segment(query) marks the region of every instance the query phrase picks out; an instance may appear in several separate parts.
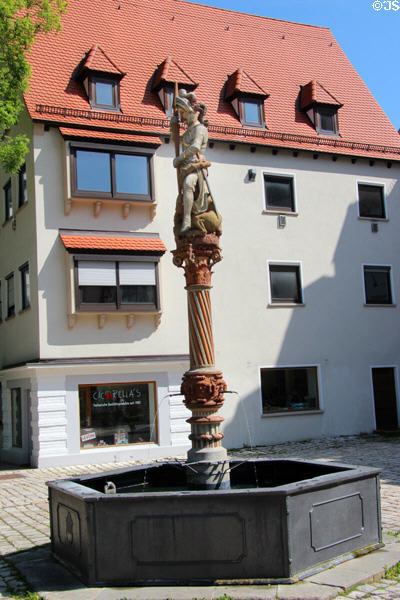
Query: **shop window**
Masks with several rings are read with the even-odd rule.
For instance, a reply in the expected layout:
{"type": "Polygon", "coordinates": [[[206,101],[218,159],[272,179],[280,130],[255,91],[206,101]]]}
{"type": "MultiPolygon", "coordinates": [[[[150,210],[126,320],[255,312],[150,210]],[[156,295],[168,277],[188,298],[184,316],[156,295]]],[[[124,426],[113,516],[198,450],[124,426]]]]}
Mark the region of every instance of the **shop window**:
{"type": "Polygon", "coordinates": [[[18,176],[18,206],[20,207],[24,205],[27,201],[27,183],[26,168],[26,164],[23,164],[20,169],[18,176]]]}
{"type": "Polygon", "coordinates": [[[380,305],[391,305],[393,301],[391,281],[391,268],[388,266],[364,266],[364,279],[365,301],[366,304],[380,305]]]}
{"type": "Polygon", "coordinates": [[[386,218],[384,199],[384,188],[380,185],[363,184],[359,183],[358,188],[359,216],[362,217],[377,219],[375,218],[386,218]]]}
{"type": "Polygon", "coordinates": [[[79,310],[104,310],[108,311],[119,310],[156,310],[159,306],[157,278],[157,262],[150,258],[148,261],[143,260],[129,260],[128,257],[123,257],[119,260],[108,260],[106,256],[95,260],[75,259],[75,269],[77,285],[77,296],[76,303],[79,310]]]}
{"type": "Polygon", "coordinates": [[[92,108],[98,108],[102,110],[120,110],[120,95],[119,90],[120,84],[119,79],[114,79],[111,77],[105,78],[92,75],[89,80],[89,99],[92,108]]]}
{"type": "Polygon", "coordinates": [[[22,448],[22,411],[21,392],[21,388],[11,388],[11,415],[12,437],[12,446],[18,448],[22,448]]]}
{"type": "Polygon", "coordinates": [[[157,441],[155,408],[156,388],[155,382],[146,382],[144,383],[92,384],[79,386],[80,420],[80,439],[82,448],[90,448],[106,446],[123,446],[129,444],[143,444],[157,441]]]}
{"type": "Polygon", "coordinates": [[[318,376],[317,367],[299,367],[261,368],[261,389],[263,414],[267,414],[276,412],[317,410],[320,408],[319,403],[318,376]]]}
{"type": "Polygon", "coordinates": [[[136,154],[120,151],[101,149],[88,149],[77,147],[71,147],[72,196],[89,197],[104,199],[119,199],[152,201],[152,195],[150,169],[150,156],[146,154],[136,154]]]}
{"type": "Polygon", "coordinates": [[[11,317],[15,315],[15,308],[14,285],[14,274],[12,273],[6,277],[7,287],[7,318],[11,317]]]}
{"type": "Polygon", "coordinates": [[[300,304],[303,302],[302,295],[300,273],[300,269],[299,265],[277,265],[269,264],[269,270],[271,297],[271,303],[277,303],[300,304]]]}
{"type": "Polygon", "coordinates": [[[29,267],[29,263],[27,262],[19,268],[21,280],[21,309],[24,310],[30,307],[30,284],[29,267]]]}
{"type": "Polygon", "coordinates": [[[265,205],[267,210],[272,210],[282,212],[295,212],[293,177],[284,177],[265,174],[264,175],[265,205]]]}
{"type": "Polygon", "coordinates": [[[4,220],[7,221],[12,218],[13,214],[12,193],[12,188],[11,179],[9,179],[3,188],[4,192],[4,213],[5,217],[4,220]]]}

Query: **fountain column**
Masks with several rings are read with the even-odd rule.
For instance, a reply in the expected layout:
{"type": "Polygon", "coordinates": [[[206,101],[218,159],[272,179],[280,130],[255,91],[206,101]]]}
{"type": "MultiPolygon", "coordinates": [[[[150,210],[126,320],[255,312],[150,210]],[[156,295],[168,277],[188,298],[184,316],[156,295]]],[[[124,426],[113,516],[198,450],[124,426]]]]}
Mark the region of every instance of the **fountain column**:
{"type": "Polygon", "coordinates": [[[190,438],[192,446],[188,453],[188,483],[190,487],[200,489],[225,489],[229,487],[227,452],[222,445],[223,434],[220,430],[220,425],[224,419],[217,412],[223,404],[226,387],[221,371],[217,370],[215,365],[210,294],[212,269],[213,265],[221,260],[218,234],[210,233],[202,236],[177,238],[177,249],[173,251],[175,265],[184,269],[187,294],[189,332],[190,368],[183,376],[181,389],[186,407],[193,413],[188,420],[191,426],[190,438]]]}

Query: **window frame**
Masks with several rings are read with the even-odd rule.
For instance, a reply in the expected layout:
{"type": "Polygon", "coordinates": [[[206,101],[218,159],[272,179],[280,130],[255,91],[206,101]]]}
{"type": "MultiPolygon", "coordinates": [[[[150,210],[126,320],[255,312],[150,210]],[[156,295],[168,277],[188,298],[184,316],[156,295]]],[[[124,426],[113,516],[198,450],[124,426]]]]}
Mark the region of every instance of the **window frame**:
{"type": "Polygon", "coordinates": [[[4,202],[4,223],[8,222],[13,218],[14,214],[13,208],[12,187],[12,181],[10,177],[3,186],[4,202]]]}
{"type": "Polygon", "coordinates": [[[272,260],[267,262],[268,270],[268,280],[269,302],[268,307],[290,307],[303,306],[305,305],[303,285],[302,265],[301,262],[275,261],[272,260]],[[298,301],[294,301],[293,299],[274,299],[272,293],[271,267],[276,269],[280,268],[285,271],[296,270],[296,279],[298,290],[298,301]]]}
{"type": "Polygon", "coordinates": [[[320,364],[304,364],[274,365],[260,366],[259,371],[260,408],[260,413],[262,418],[302,415],[321,414],[324,412],[323,394],[321,379],[321,371],[320,364]],[[317,406],[310,408],[297,408],[292,409],[280,407],[264,412],[264,407],[262,385],[262,371],[269,370],[279,371],[284,370],[300,370],[302,369],[313,369],[315,372],[315,380],[317,396],[317,406]]]}
{"type": "Polygon", "coordinates": [[[160,311],[159,256],[141,255],[124,255],[108,254],[75,253],[71,254],[73,261],[73,272],[75,309],[77,313],[115,313],[115,314],[139,312],[144,313],[148,312],[152,313],[160,311]],[[122,304],[121,299],[119,276],[119,269],[116,269],[116,286],[117,290],[116,299],[114,306],[110,303],[88,303],[82,304],[79,299],[79,286],[78,267],[79,261],[112,262],[139,262],[143,263],[150,262],[155,263],[156,295],[156,299],[155,304],[149,303],[122,304]]]}
{"type": "Polygon", "coordinates": [[[357,200],[358,208],[358,215],[360,219],[370,220],[375,221],[387,221],[388,219],[387,215],[386,196],[386,188],[385,183],[380,183],[363,180],[357,180],[356,183],[357,200]],[[381,194],[382,208],[383,216],[377,216],[363,215],[361,214],[360,193],[360,186],[365,186],[377,188],[381,188],[381,194]]]}
{"type": "Polygon", "coordinates": [[[70,192],[72,198],[96,199],[112,201],[138,201],[146,203],[153,203],[154,188],[153,175],[153,158],[154,152],[148,149],[138,148],[133,149],[121,146],[80,142],[71,142],[69,146],[70,162],[70,192]],[[76,151],[88,151],[101,153],[109,155],[110,165],[111,192],[85,190],[79,190],[77,183],[77,162],[76,151]],[[115,154],[123,154],[131,156],[138,156],[145,157],[147,161],[147,168],[148,194],[142,194],[118,193],[116,190],[116,181],[115,158],[115,154]]]}
{"type": "Polygon", "coordinates": [[[327,105],[321,104],[316,104],[314,108],[314,116],[315,128],[318,134],[325,136],[339,136],[338,108],[327,105]],[[332,129],[323,129],[321,125],[321,116],[324,112],[326,116],[332,116],[334,128],[332,129]]]}
{"type": "Polygon", "coordinates": [[[21,312],[31,307],[30,284],[30,278],[29,261],[27,261],[19,267],[20,274],[21,296],[21,312]]]}
{"type": "Polygon", "coordinates": [[[15,316],[15,281],[14,272],[10,272],[5,278],[7,285],[6,289],[7,295],[7,316],[6,318],[8,319],[15,316]],[[11,279],[13,281],[12,298],[12,303],[10,303],[10,283],[11,279]]]}
{"type": "Polygon", "coordinates": [[[277,214],[294,215],[298,215],[297,208],[296,185],[296,178],[295,174],[289,173],[280,173],[267,171],[263,171],[262,183],[263,187],[264,207],[263,212],[277,214]],[[287,207],[277,207],[269,206],[267,200],[267,178],[278,180],[290,180],[291,186],[291,195],[292,209],[288,209],[287,207]]]}
{"type": "Polygon", "coordinates": [[[27,181],[26,162],[21,167],[18,173],[18,209],[25,205],[28,201],[27,190],[27,181]]]}
{"type": "Polygon", "coordinates": [[[120,95],[120,80],[111,76],[98,75],[90,74],[88,83],[89,95],[89,100],[91,108],[98,109],[102,111],[121,112],[120,95]],[[96,83],[106,83],[112,85],[113,105],[103,104],[97,101],[96,83]]]}
{"type": "Polygon", "coordinates": [[[22,404],[23,402],[22,391],[22,387],[14,387],[10,389],[10,397],[11,419],[11,442],[13,448],[23,448],[23,429],[22,418],[23,408],[22,404]],[[16,414],[17,412],[20,420],[16,421],[16,414]]]}
{"type": "Polygon", "coordinates": [[[265,114],[264,103],[264,99],[259,98],[250,96],[243,95],[238,98],[239,119],[242,125],[248,128],[259,128],[266,129],[265,114]],[[257,104],[258,108],[258,112],[259,118],[258,122],[250,122],[246,121],[245,103],[257,104]]]}
{"type": "Polygon", "coordinates": [[[392,265],[373,264],[369,263],[362,265],[363,288],[364,294],[364,306],[373,307],[392,307],[396,306],[395,301],[394,293],[393,276],[393,272],[392,265]],[[365,275],[368,270],[373,270],[381,272],[386,272],[387,274],[388,289],[390,302],[372,302],[368,301],[367,294],[366,280],[365,275]]]}

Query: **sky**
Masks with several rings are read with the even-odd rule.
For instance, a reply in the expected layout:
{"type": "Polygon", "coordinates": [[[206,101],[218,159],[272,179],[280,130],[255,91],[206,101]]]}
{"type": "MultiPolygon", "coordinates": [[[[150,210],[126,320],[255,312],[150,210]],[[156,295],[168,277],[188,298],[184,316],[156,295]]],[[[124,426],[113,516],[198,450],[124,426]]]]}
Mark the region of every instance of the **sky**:
{"type": "Polygon", "coordinates": [[[400,79],[399,75],[400,53],[400,0],[202,0],[189,0],[190,2],[280,19],[322,26],[329,27],[343,50],[397,130],[400,128],[400,79]]]}

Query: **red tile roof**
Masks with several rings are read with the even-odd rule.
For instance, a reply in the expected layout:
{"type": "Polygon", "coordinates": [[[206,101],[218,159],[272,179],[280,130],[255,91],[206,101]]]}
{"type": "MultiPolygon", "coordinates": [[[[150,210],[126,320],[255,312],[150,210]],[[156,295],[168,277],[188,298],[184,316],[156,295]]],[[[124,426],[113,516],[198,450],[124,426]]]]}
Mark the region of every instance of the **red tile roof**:
{"type": "Polygon", "coordinates": [[[242,68],[238,68],[233,74],[229,76],[226,89],[225,99],[229,100],[239,94],[248,94],[260,96],[267,98],[269,94],[262,89],[242,68]]]}
{"type": "Polygon", "coordinates": [[[301,89],[301,108],[305,109],[312,105],[311,104],[315,103],[333,105],[340,107],[343,105],[316,80],[312,80],[301,89]]]}
{"type": "Polygon", "coordinates": [[[60,126],[59,129],[63,137],[71,139],[73,138],[107,140],[118,142],[127,142],[145,145],[150,143],[152,147],[161,145],[160,137],[155,135],[132,134],[117,130],[109,131],[90,129],[86,129],[60,126]]]}
{"type": "Polygon", "coordinates": [[[158,238],[136,238],[121,236],[89,235],[75,235],[63,233],[60,236],[65,248],[71,250],[95,250],[102,251],[111,250],[117,252],[127,251],[134,252],[151,252],[164,253],[167,249],[163,242],[158,238]]]}
{"type": "Polygon", "coordinates": [[[156,67],[170,55],[199,85],[196,91],[199,101],[207,103],[210,139],[216,139],[338,153],[400,159],[400,137],[339,46],[329,29],[277,20],[224,10],[179,0],[141,0],[116,2],[112,0],[69,0],[61,33],[47,36],[40,35],[30,55],[33,73],[26,103],[32,118],[67,125],[93,125],[137,132],[166,133],[168,125],[160,101],[152,90],[152,82],[156,67]],[[92,110],[81,83],[72,77],[86,52],[97,43],[126,74],[121,83],[121,115],[92,110]],[[271,94],[265,102],[267,131],[243,130],[231,105],[221,94],[229,75],[237,70],[239,64],[263,90],[271,94]],[[325,89],[344,106],[340,109],[340,137],[333,140],[319,136],[299,105],[300,87],[311,80],[322,82],[325,89]],[[48,68],[50,57],[52,68],[48,68]]]}

